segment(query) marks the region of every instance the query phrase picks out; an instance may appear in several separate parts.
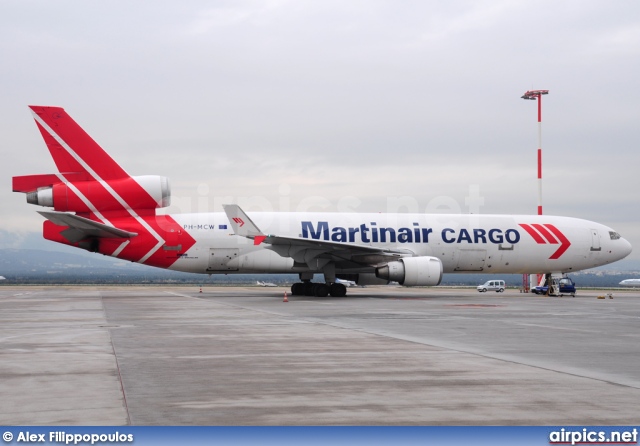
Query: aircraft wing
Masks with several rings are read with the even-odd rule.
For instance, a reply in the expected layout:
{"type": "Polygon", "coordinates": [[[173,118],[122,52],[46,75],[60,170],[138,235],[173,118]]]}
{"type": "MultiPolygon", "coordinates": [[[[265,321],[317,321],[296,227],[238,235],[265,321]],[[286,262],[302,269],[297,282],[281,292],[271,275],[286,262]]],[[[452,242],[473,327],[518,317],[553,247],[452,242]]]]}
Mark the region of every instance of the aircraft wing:
{"type": "Polygon", "coordinates": [[[73,243],[80,241],[88,237],[115,238],[131,238],[137,236],[137,233],[127,231],[110,226],[82,217],[69,213],[57,212],[39,211],[37,212],[46,218],[56,225],[61,226],[67,226],[70,228],[60,233],[68,240],[73,243]]]}
{"type": "Polygon", "coordinates": [[[306,239],[307,238],[281,236],[263,233],[238,205],[222,205],[236,235],[243,236],[253,240],[255,245],[264,243],[272,246],[268,247],[283,257],[292,257],[296,262],[311,265],[321,259],[332,261],[347,267],[374,266],[387,263],[401,257],[414,256],[413,252],[409,250],[396,250],[386,249],[365,245],[306,239]]]}

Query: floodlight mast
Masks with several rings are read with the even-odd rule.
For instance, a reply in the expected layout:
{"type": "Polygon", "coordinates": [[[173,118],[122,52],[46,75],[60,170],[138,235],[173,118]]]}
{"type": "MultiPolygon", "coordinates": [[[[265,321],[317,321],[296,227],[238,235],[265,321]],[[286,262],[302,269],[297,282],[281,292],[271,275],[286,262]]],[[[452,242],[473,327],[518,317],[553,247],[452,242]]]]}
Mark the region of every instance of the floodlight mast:
{"type": "MultiPolygon", "coordinates": [[[[538,100],[538,140],[537,163],[538,187],[538,208],[537,212],[539,216],[543,214],[542,205],[542,157],[541,140],[542,130],[541,126],[542,122],[542,96],[548,94],[550,90],[530,90],[525,92],[521,98],[528,100],[538,100]]],[[[528,275],[524,274],[523,277],[523,292],[529,292],[530,288],[530,281],[528,275]]],[[[537,280],[538,284],[541,280],[541,275],[537,275],[537,280]]],[[[531,278],[535,277],[533,274],[531,278]]]]}
{"type": "Polygon", "coordinates": [[[529,100],[538,100],[538,151],[537,155],[538,165],[538,215],[543,215],[542,206],[542,158],[541,139],[542,131],[541,127],[542,121],[542,95],[546,95],[550,92],[547,90],[531,90],[524,93],[524,94],[521,98],[529,100]]]}

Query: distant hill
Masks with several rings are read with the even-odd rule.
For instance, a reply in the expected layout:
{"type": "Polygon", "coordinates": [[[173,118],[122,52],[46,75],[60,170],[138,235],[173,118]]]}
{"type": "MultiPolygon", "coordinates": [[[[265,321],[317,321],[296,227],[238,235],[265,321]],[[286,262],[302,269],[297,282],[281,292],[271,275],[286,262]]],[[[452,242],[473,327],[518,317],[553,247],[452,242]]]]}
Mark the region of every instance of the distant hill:
{"type": "MultiPolygon", "coordinates": [[[[640,278],[640,272],[627,272],[594,270],[588,270],[569,274],[576,284],[577,288],[584,287],[592,288],[603,287],[618,287],[619,282],[625,279],[636,278],[640,278]]],[[[483,283],[490,279],[495,279],[504,280],[508,287],[522,287],[522,274],[445,274],[441,285],[448,285],[475,286],[483,283]]]]}
{"type": "Polygon", "coordinates": [[[100,255],[86,256],[62,252],[27,249],[0,249],[0,272],[8,278],[17,275],[33,276],[33,275],[70,273],[79,274],[108,274],[129,273],[131,267],[141,267],[141,265],[132,265],[128,262],[100,255]]]}
{"type": "Polygon", "coordinates": [[[59,284],[68,283],[217,283],[255,284],[257,280],[263,280],[268,276],[271,283],[291,283],[297,279],[297,275],[213,275],[186,273],[160,269],[97,254],[78,254],[30,249],[0,249],[0,274],[7,279],[2,284],[31,283],[59,284]]]}
{"type": "MultiPolygon", "coordinates": [[[[4,285],[24,283],[64,284],[75,283],[108,283],[139,284],[143,283],[228,284],[255,284],[257,280],[273,282],[279,285],[298,281],[297,274],[267,274],[209,275],[179,272],[155,268],[102,255],[82,252],[74,253],[33,249],[12,249],[0,249],[0,276],[6,277],[0,283],[4,285]]],[[[620,281],[630,278],[640,278],[640,272],[629,272],[611,271],[598,269],[570,274],[578,287],[616,287],[620,281]]],[[[490,279],[504,279],[508,286],[521,287],[522,275],[515,274],[445,274],[441,285],[459,286],[476,286],[490,279]]],[[[317,274],[315,281],[323,280],[321,276],[317,274]]]]}

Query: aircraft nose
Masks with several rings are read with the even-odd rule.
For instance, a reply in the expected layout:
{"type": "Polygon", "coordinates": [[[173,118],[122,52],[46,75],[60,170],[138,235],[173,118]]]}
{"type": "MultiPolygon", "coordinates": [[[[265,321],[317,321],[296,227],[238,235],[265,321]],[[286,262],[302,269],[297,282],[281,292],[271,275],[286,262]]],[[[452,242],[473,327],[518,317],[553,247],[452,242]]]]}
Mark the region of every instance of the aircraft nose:
{"type": "Polygon", "coordinates": [[[632,251],[632,246],[626,239],[622,238],[620,241],[621,243],[622,241],[621,246],[619,250],[618,249],[619,259],[621,259],[627,257],[632,251]]]}

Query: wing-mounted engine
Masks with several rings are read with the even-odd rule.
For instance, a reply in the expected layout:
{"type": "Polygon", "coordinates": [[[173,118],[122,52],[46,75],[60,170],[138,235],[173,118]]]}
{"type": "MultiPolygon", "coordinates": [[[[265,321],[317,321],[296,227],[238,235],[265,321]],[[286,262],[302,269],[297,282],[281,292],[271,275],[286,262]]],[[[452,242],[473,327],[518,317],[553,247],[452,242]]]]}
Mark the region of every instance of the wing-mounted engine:
{"type": "Polygon", "coordinates": [[[53,207],[56,212],[76,212],[80,213],[117,211],[125,209],[155,209],[170,206],[171,196],[168,178],[155,175],[148,176],[136,176],[107,181],[62,181],[46,186],[40,186],[33,190],[17,190],[16,183],[21,177],[14,177],[14,191],[27,192],[27,203],[49,207],[53,207]]]}
{"type": "Polygon", "coordinates": [[[384,266],[377,268],[375,273],[376,277],[386,280],[395,281],[405,286],[435,286],[441,283],[443,272],[443,266],[440,260],[435,257],[423,256],[421,257],[405,257],[396,261],[390,262],[384,266]]]}

